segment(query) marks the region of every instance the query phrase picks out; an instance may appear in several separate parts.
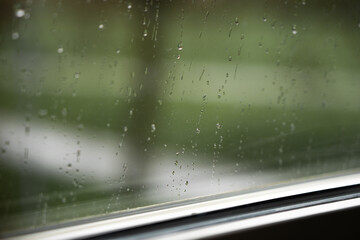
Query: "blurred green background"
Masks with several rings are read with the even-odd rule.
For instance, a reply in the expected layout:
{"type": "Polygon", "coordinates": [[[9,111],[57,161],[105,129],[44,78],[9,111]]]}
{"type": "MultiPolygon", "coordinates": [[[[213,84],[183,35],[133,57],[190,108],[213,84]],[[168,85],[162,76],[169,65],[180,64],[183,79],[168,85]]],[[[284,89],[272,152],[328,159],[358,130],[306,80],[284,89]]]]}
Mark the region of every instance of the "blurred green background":
{"type": "MultiPolygon", "coordinates": [[[[268,172],[277,177],[267,184],[275,184],[280,180],[291,181],[310,176],[359,168],[360,144],[360,3],[356,1],[108,1],[80,0],[70,1],[8,1],[0,2],[0,189],[0,232],[36,228],[71,220],[202,195],[195,190],[185,176],[179,179],[173,192],[174,178],[164,178],[154,185],[147,185],[147,180],[156,176],[149,169],[162,169],[160,158],[172,163],[166,176],[181,170],[185,175],[192,171],[202,172],[202,166],[213,170],[206,178],[200,177],[202,181],[221,180],[227,175],[242,176],[254,175],[253,183],[243,188],[258,188],[262,174],[268,172]],[[91,148],[81,146],[80,139],[91,137],[97,146],[108,146],[102,140],[107,139],[117,146],[116,150],[98,160],[106,162],[106,158],[118,159],[125,152],[126,160],[118,175],[106,175],[92,181],[92,172],[81,169],[80,159],[87,151],[92,155],[91,148]],[[63,140],[74,145],[75,152],[61,151],[61,145],[48,156],[34,149],[48,149],[45,139],[53,134],[72,135],[78,141],[63,140]],[[30,139],[38,129],[44,129],[44,145],[30,139]],[[165,200],[154,200],[145,196],[158,192],[160,187],[165,200]],[[18,148],[28,139],[35,147],[18,148]],[[194,195],[187,195],[183,188],[195,191],[194,195]],[[47,159],[50,165],[43,164],[39,159],[47,159]],[[230,170],[222,170],[222,166],[230,166],[230,170]],[[21,130],[19,134],[9,126],[21,130]],[[36,171],[42,164],[44,169],[36,171]]],[[[206,195],[229,191],[221,188],[206,195]]]]}

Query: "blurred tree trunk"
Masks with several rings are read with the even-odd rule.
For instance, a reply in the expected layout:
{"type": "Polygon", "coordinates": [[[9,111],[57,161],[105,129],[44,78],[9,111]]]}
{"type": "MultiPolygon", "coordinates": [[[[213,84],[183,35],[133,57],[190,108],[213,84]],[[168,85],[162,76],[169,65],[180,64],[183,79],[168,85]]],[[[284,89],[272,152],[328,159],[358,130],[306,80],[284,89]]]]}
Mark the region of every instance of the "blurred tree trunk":
{"type": "Polygon", "coordinates": [[[160,1],[135,1],[131,7],[134,33],[133,31],[132,54],[137,62],[137,66],[130,84],[132,92],[132,96],[129,106],[131,112],[130,117],[130,123],[126,137],[129,151],[128,168],[128,175],[135,177],[128,179],[130,184],[138,184],[133,181],[141,179],[144,175],[149,165],[149,146],[155,133],[152,125],[157,126],[154,122],[159,95],[161,88],[161,83],[164,72],[163,62],[159,55],[162,49],[162,41],[161,34],[164,30],[162,24],[166,19],[167,12],[162,7],[160,1]]]}

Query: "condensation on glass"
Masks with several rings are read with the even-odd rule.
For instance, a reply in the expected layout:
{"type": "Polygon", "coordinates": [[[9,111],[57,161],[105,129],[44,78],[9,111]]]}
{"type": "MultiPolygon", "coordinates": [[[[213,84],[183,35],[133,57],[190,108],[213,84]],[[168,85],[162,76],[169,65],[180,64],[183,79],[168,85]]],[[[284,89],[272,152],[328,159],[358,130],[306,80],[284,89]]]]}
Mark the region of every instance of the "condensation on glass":
{"type": "Polygon", "coordinates": [[[39,227],[172,201],[247,189],[341,171],[353,171],[360,166],[360,5],[358,1],[251,1],[160,1],[156,0],[128,1],[119,0],[35,1],[30,0],[14,1],[7,0],[0,2],[0,233],[39,227]]]}

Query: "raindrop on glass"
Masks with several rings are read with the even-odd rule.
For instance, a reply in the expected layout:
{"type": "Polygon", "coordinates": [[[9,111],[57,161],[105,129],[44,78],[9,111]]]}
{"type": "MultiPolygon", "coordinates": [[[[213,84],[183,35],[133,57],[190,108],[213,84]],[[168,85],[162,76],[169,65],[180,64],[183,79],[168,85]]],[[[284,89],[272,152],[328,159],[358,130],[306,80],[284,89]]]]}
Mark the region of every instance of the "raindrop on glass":
{"type": "Polygon", "coordinates": [[[297,33],[296,27],[295,23],[292,27],[292,34],[296,35],[297,33]]]}
{"type": "Polygon", "coordinates": [[[64,52],[64,51],[63,47],[59,47],[57,50],[58,53],[61,54],[64,52]]]}
{"type": "Polygon", "coordinates": [[[81,78],[80,77],[80,72],[79,74],[78,72],[74,74],[74,78],[77,79],[81,78]]]}
{"type": "Polygon", "coordinates": [[[16,9],[15,15],[16,17],[21,18],[25,15],[25,11],[22,9],[18,9],[17,11],[16,9]]]}
{"type": "Polygon", "coordinates": [[[151,124],[151,132],[155,132],[156,128],[155,124],[151,124]]]}
{"type": "Polygon", "coordinates": [[[291,132],[294,132],[295,130],[295,125],[296,124],[292,123],[291,122],[290,127],[291,132]]]}
{"type": "Polygon", "coordinates": [[[97,27],[102,30],[103,28],[104,30],[104,24],[101,24],[97,27]]]}
{"type": "Polygon", "coordinates": [[[11,36],[13,40],[17,40],[19,37],[19,33],[15,32],[13,32],[11,36]]]}
{"type": "Polygon", "coordinates": [[[30,17],[30,13],[28,12],[26,13],[25,13],[24,17],[25,19],[29,19],[30,17]]]}
{"type": "Polygon", "coordinates": [[[67,116],[67,109],[65,108],[63,108],[61,112],[62,116],[65,117],[67,116]]]}
{"type": "Polygon", "coordinates": [[[38,116],[41,118],[47,116],[48,112],[48,110],[46,109],[40,109],[38,112],[38,116]]]}
{"type": "Polygon", "coordinates": [[[183,48],[182,45],[182,43],[181,41],[178,45],[178,49],[180,52],[183,48]]]}
{"type": "Polygon", "coordinates": [[[78,130],[81,131],[83,130],[84,126],[83,124],[78,124],[77,127],[78,130]]]}

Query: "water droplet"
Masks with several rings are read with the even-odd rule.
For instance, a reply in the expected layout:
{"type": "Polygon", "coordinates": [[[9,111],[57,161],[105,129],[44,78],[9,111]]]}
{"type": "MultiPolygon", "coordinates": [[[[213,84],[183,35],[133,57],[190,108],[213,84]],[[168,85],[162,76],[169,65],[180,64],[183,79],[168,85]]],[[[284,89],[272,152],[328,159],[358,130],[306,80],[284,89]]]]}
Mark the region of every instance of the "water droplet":
{"type": "Polygon", "coordinates": [[[198,128],[196,128],[196,133],[199,134],[200,134],[200,129],[198,128]]]}
{"type": "Polygon", "coordinates": [[[179,60],[180,59],[180,55],[176,55],[178,56],[175,58],[179,60]]]}
{"type": "Polygon", "coordinates": [[[183,48],[182,45],[182,43],[181,41],[178,45],[178,49],[180,52],[183,48]]]}
{"type": "Polygon", "coordinates": [[[232,57],[233,56],[229,55],[228,60],[231,61],[232,61],[232,57]]]}
{"type": "Polygon", "coordinates": [[[66,117],[67,115],[67,109],[65,108],[63,108],[61,112],[63,117],[66,117]]]}
{"type": "Polygon", "coordinates": [[[222,127],[220,123],[216,123],[216,128],[219,129],[222,127]]]}
{"type": "Polygon", "coordinates": [[[80,132],[84,127],[84,125],[83,124],[79,124],[78,126],[77,124],[77,128],[80,132]]]}
{"type": "Polygon", "coordinates": [[[72,166],[72,164],[70,162],[67,166],[69,167],[67,168],[71,168],[72,166]]]}
{"type": "Polygon", "coordinates": [[[265,17],[263,17],[263,21],[266,22],[267,22],[267,18],[265,17]]]}
{"type": "Polygon", "coordinates": [[[291,132],[294,132],[295,130],[295,125],[296,124],[292,123],[291,122],[290,127],[291,132]]]}
{"type": "Polygon", "coordinates": [[[30,17],[30,13],[28,12],[26,12],[24,16],[25,19],[29,19],[30,17]]]}
{"type": "Polygon", "coordinates": [[[188,185],[190,183],[187,181],[186,180],[185,185],[188,185]]]}
{"type": "Polygon", "coordinates": [[[297,33],[296,27],[295,23],[292,27],[292,34],[296,35],[297,33]]]}
{"type": "Polygon", "coordinates": [[[24,16],[25,14],[25,13],[24,9],[18,9],[17,11],[16,9],[15,16],[19,18],[20,18],[24,16]]]}
{"type": "Polygon", "coordinates": [[[283,153],[283,148],[281,146],[278,150],[280,154],[283,153]]]}
{"type": "Polygon", "coordinates": [[[97,27],[102,30],[103,28],[104,30],[104,24],[101,24],[97,27]]]}
{"type": "Polygon", "coordinates": [[[130,3],[129,3],[127,8],[130,9],[132,8],[132,4],[130,3]]]}
{"type": "Polygon", "coordinates": [[[30,132],[30,127],[29,126],[25,126],[25,132],[26,136],[29,136],[30,132]]]}
{"type": "Polygon", "coordinates": [[[111,125],[112,124],[108,123],[105,125],[109,128],[111,125]]]}
{"type": "Polygon", "coordinates": [[[127,132],[128,131],[128,127],[126,126],[124,126],[124,132],[127,132]]]}
{"type": "MultiPolygon", "coordinates": [[[[24,159],[28,159],[28,154],[27,156],[28,152],[28,149],[25,149],[24,158],[24,159]],[[26,150],[27,150],[27,151],[26,152],[26,150]]],[[[24,160],[23,164],[24,162],[24,164],[28,164],[28,161],[24,160]]]]}
{"type": "Polygon", "coordinates": [[[235,24],[238,25],[239,25],[239,20],[237,16],[235,19],[235,24]]]}
{"type": "Polygon", "coordinates": [[[172,175],[176,174],[175,173],[175,171],[172,171],[172,175]]]}
{"type": "Polygon", "coordinates": [[[306,0],[302,0],[302,5],[306,5],[306,0]]]}
{"type": "Polygon", "coordinates": [[[57,50],[58,53],[61,54],[64,52],[64,51],[63,47],[59,47],[57,50]]]}
{"type": "Polygon", "coordinates": [[[48,112],[48,110],[46,109],[40,109],[38,112],[38,116],[41,118],[47,116],[48,112]]]}
{"type": "Polygon", "coordinates": [[[15,32],[13,32],[11,36],[13,40],[17,40],[19,37],[19,33],[15,32]]]}
{"type": "Polygon", "coordinates": [[[77,79],[81,78],[80,77],[80,72],[79,74],[78,72],[74,74],[74,78],[77,79]]]}
{"type": "Polygon", "coordinates": [[[151,124],[151,132],[155,132],[156,128],[155,124],[151,124]]]}
{"type": "Polygon", "coordinates": [[[145,29],[143,35],[145,38],[148,34],[147,29],[145,29]]]}
{"type": "Polygon", "coordinates": [[[116,54],[120,54],[120,50],[118,48],[116,51],[116,54]]]}

